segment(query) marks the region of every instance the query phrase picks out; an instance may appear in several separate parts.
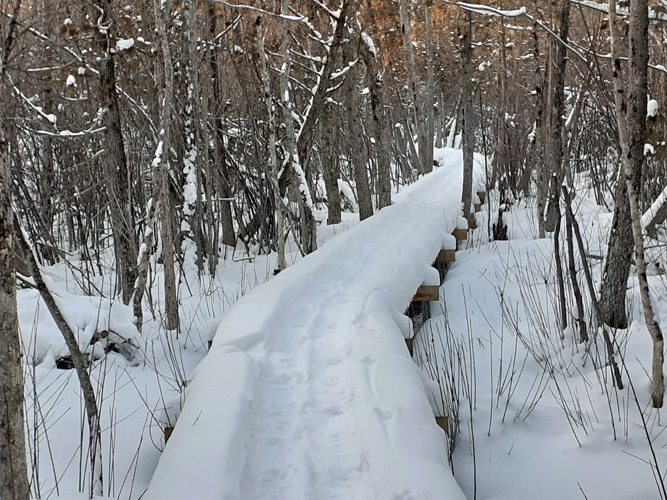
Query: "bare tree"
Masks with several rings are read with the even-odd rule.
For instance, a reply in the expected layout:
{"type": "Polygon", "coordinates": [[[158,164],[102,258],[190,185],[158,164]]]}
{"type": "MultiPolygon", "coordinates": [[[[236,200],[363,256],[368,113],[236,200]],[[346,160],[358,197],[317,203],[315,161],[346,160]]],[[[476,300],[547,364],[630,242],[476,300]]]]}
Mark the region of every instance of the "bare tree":
{"type": "MultiPolygon", "coordinates": [[[[5,109],[4,103],[0,110],[0,365],[4,373],[0,378],[0,493],[5,500],[28,500],[30,495],[26,459],[26,450],[24,434],[24,389],[18,319],[17,312],[14,246],[15,237],[13,227],[11,181],[11,171],[8,142],[5,135],[5,109]]],[[[8,23],[4,17],[0,22],[0,93],[4,93],[4,88],[8,60],[12,52],[17,34],[18,17],[21,6],[21,0],[10,2],[0,2],[2,13],[11,12],[12,16],[8,23]]]]}
{"type": "Polygon", "coordinates": [[[653,389],[652,394],[653,406],[660,409],[663,405],[664,393],[664,340],[652,306],[647,274],[639,198],[638,187],[644,161],[644,145],[646,130],[648,53],[648,0],[630,0],[628,39],[629,37],[629,63],[623,80],[621,58],[619,48],[620,38],[616,15],[616,0],[609,0],[609,14],[611,26],[612,58],[616,111],[622,154],[622,161],[630,208],[636,265],[640,293],[646,325],[653,341],[652,374],[653,389]]]}
{"type": "MultiPolygon", "coordinates": [[[[0,113],[0,364],[4,372],[0,379],[0,494],[8,500],[26,500],[30,497],[27,471],[24,432],[23,393],[24,389],[17,312],[15,271],[14,266],[14,233],[12,225],[11,188],[11,172],[8,143],[6,139],[4,109],[0,113]]],[[[2,24],[2,52],[0,52],[0,92],[4,83],[7,58],[11,51],[17,27],[15,21],[19,11],[21,1],[16,1],[13,6],[13,22],[2,24]]],[[[2,5],[3,10],[11,6],[2,5]]]]}
{"type": "Polygon", "coordinates": [[[172,2],[163,1],[159,3],[155,1],[155,14],[158,36],[162,53],[164,86],[160,114],[160,140],[156,148],[153,166],[157,173],[157,178],[155,198],[160,201],[159,215],[163,255],[166,327],[169,331],[179,328],[179,318],[175,274],[174,241],[172,222],[172,208],[168,190],[170,149],[171,143],[171,122],[174,93],[173,71],[172,58],[167,33],[167,22],[172,2]]]}
{"type": "Polygon", "coordinates": [[[102,442],[101,437],[100,417],[96,397],[88,370],[87,361],[79,347],[77,339],[72,328],[63,314],[50,290],[44,281],[40,268],[35,257],[34,247],[25,231],[20,226],[18,217],[14,217],[16,231],[20,234],[24,250],[35,285],[62,335],[68,348],[72,362],[78,378],[84,402],[88,426],[89,436],[87,453],[90,463],[90,488],[89,493],[90,497],[103,494],[102,442]]]}
{"type": "Polygon", "coordinates": [[[472,192],[475,133],[474,96],[474,87],[472,79],[472,12],[466,9],[462,36],[463,40],[462,56],[463,72],[462,98],[463,104],[463,121],[462,128],[463,136],[462,140],[463,166],[463,179],[462,198],[463,214],[471,228],[475,227],[474,212],[471,211],[472,205],[472,192]]]}
{"type": "Polygon", "coordinates": [[[111,0],[94,0],[99,15],[96,28],[96,41],[103,55],[99,72],[99,93],[104,113],[103,120],[105,131],[108,159],[105,163],[107,170],[106,177],[114,241],[118,284],[123,302],[129,304],[137,275],[137,248],[130,187],[131,181],[121,124],[121,117],[116,82],[116,67],[114,59],[115,47],[112,43],[112,29],[114,22],[111,0]]]}

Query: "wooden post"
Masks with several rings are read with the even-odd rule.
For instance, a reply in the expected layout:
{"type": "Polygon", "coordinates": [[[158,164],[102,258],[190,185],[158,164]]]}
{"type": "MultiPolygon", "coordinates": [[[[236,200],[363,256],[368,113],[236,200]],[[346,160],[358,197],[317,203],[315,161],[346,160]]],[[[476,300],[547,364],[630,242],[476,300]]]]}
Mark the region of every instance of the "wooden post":
{"type": "Polygon", "coordinates": [[[481,203],[474,203],[474,212],[476,213],[481,212],[481,203]]]}
{"type": "Polygon", "coordinates": [[[406,338],[405,341],[407,347],[411,358],[413,357],[413,338],[406,338]]]}
{"type": "Polygon", "coordinates": [[[485,202],[486,192],[484,191],[477,191],[477,195],[480,201],[480,204],[484,204],[485,202]]]}
{"type": "Polygon", "coordinates": [[[165,443],[168,441],[173,432],[173,427],[165,427],[164,430],[165,443]]]}
{"type": "Polygon", "coordinates": [[[446,416],[436,416],[435,418],[437,425],[439,425],[448,435],[449,433],[449,418],[446,416]]]}
{"type": "Polygon", "coordinates": [[[431,285],[421,285],[418,289],[415,295],[412,300],[414,302],[437,301],[439,300],[439,286],[431,285]]]}
{"type": "Polygon", "coordinates": [[[452,235],[456,238],[457,242],[459,241],[463,241],[467,240],[468,233],[468,229],[462,229],[456,228],[452,233],[452,235]]]}
{"type": "Polygon", "coordinates": [[[455,257],[456,249],[442,249],[438,254],[435,261],[437,263],[450,263],[455,262],[455,257]]]}

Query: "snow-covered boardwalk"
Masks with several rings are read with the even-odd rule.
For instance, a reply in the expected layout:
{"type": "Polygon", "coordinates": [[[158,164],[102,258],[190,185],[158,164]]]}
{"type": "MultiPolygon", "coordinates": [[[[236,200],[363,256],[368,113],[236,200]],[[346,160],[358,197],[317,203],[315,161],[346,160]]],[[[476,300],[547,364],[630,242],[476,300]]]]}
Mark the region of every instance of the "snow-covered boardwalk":
{"type": "Polygon", "coordinates": [[[185,404],[144,500],[193,499],[201,500],[402,499],[464,499],[448,467],[444,432],[436,425],[419,369],[408,356],[403,334],[409,322],[403,314],[418,286],[432,277],[431,264],[458,220],[461,185],[460,151],[439,151],[442,166],[397,196],[393,205],[336,237],[309,256],[241,299],[223,318],[210,353],[197,368],[186,394],[185,404]]]}

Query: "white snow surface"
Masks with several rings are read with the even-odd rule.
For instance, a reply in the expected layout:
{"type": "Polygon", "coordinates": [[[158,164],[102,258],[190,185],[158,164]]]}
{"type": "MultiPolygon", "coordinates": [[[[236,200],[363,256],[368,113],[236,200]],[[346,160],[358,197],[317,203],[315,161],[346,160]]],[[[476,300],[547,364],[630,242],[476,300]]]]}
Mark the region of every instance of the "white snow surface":
{"type": "Polygon", "coordinates": [[[461,189],[461,151],[436,151],[441,167],[397,195],[394,204],[329,241],[321,248],[238,301],[222,318],[210,353],[195,370],[177,423],[143,500],[196,499],[379,499],[465,499],[448,466],[446,436],[435,422],[420,369],[409,357],[404,341],[404,312],[417,288],[431,276],[431,265],[439,250],[450,243],[449,235],[458,221],[461,189]]]}
{"type": "Polygon", "coordinates": [[[130,49],[134,46],[135,41],[132,37],[128,39],[120,39],[116,41],[116,51],[119,52],[130,49]]]}
{"type": "Polygon", "coordinates": [[[659,109],[659,105],[657,101],[654,99],[649,99],[648,103],[647,104],[647,116],[650,117],[655,117],[657,114],[659,109]]]}

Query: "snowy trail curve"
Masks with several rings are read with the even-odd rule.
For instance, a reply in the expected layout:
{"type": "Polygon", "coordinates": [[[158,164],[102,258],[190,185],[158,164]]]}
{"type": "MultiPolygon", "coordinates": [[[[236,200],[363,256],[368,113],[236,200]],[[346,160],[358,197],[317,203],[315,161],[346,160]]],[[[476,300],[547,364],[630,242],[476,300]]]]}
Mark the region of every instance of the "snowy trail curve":
{"type": "Polygon", "coordinates": [[[436,425],[417,366],[408,357],[401,331],[394,318],[403,313],[416,289],[429,274],[431,263],[458,219],[461,184],[460,151],[440,150],[441,167],[398,195],[394,204],[334,238],[312,254],[240,300],[222,319],[212,350],[195,371],[181,415],[156,470],[145,499],[256,500],[346,499],[415,500],[464,498],[449,470],[443,433],[436,425]]]}

